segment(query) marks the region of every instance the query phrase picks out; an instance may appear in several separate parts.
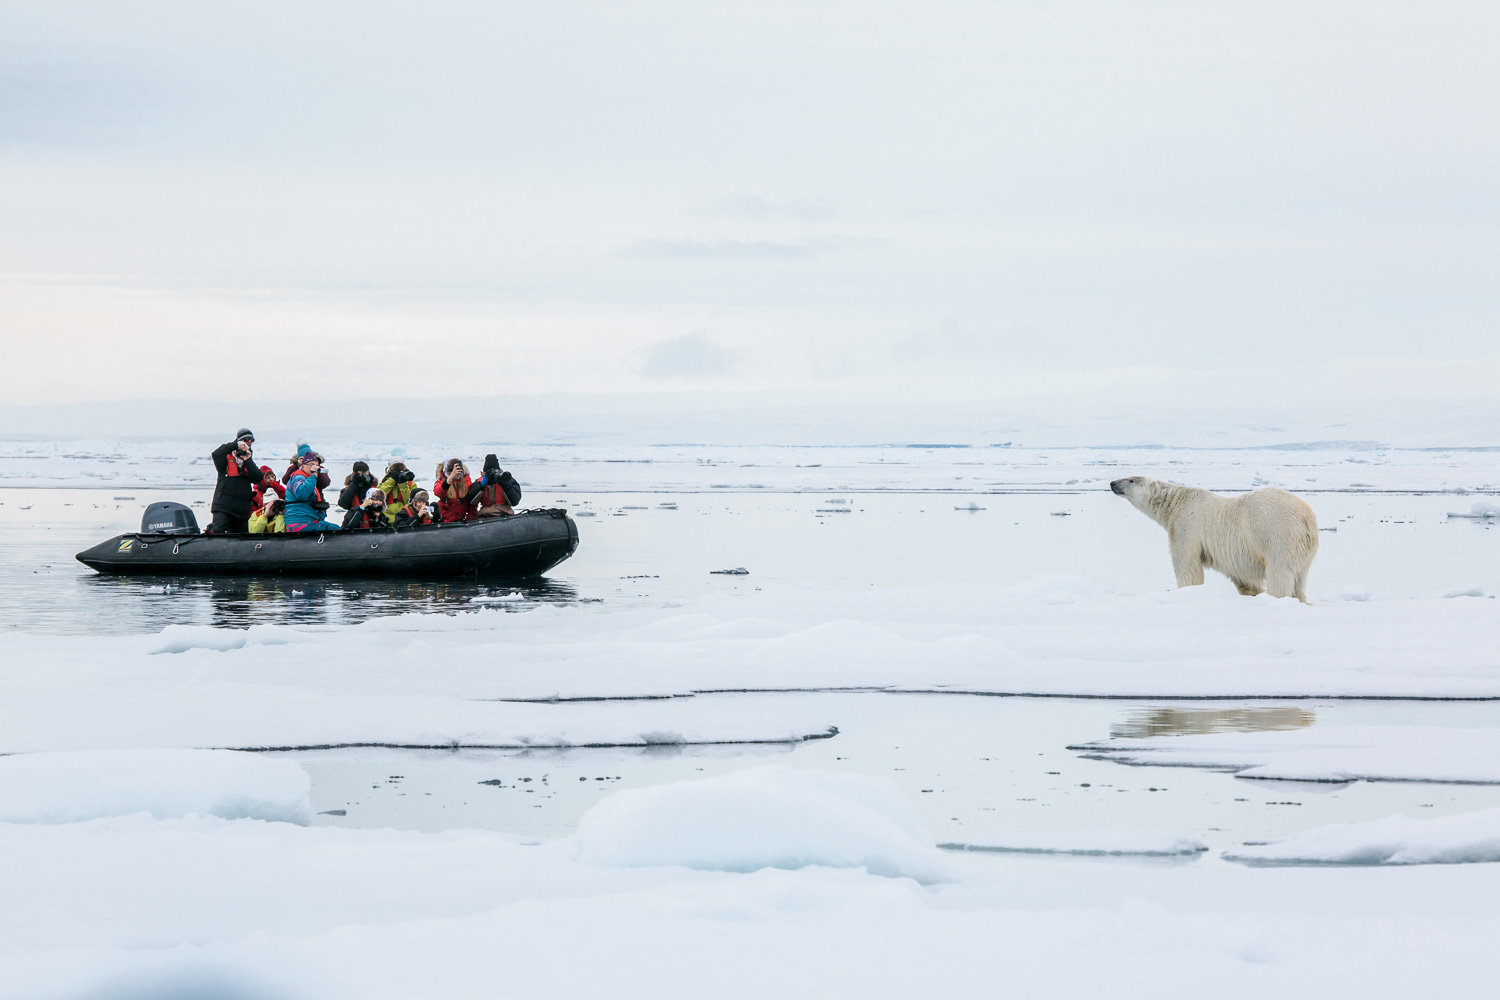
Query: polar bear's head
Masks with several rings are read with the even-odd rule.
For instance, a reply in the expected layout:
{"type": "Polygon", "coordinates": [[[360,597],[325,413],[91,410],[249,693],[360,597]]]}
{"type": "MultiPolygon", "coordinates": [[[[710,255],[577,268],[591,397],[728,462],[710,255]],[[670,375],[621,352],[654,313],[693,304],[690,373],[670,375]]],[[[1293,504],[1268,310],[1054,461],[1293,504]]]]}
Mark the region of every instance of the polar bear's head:
{"type": "Polygon", "coordinates": [[[1139,475],[1115,480],[1110,483],[1111,490],[1116,494],[1125,497],[1137,509],[1155,519],[1159,519],[1163,512],[1165,494],[1172,489],[1172,484],[1139,475]]]}

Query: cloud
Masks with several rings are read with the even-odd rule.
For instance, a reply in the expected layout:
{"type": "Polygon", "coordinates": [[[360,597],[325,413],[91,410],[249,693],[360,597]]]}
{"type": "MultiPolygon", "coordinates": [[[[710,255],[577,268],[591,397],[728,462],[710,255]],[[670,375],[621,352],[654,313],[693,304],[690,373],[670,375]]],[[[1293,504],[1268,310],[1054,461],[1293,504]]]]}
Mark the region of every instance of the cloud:
{"type": "Polygon", "coordinates": [[[658,342],[646,348],[642,374],[647,378],[659,380],[709,378],[726,375],[734,368],[737,360],[735,352],[717,345],[703,332],[695,332],[683,336],[658,342]]]}

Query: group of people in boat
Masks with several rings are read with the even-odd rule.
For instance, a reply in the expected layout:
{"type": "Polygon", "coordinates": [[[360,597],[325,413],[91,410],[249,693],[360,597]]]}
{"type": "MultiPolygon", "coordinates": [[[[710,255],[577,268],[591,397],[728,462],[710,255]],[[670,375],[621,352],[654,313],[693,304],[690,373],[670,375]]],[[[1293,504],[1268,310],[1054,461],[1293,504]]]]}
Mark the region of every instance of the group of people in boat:
{"type": "Polygon", "coordinates": [[[391,462],[378,480],[367,462],[356,461],[341,490],[337,502],[345,511],[341,525],[326,519],[330,504],[323,498],[332,481],[321,455],[303,443],[279,479],[270,466],[256,464],[253,454],[254,434],[242,427],[233,439],[210,453],[218,478],[212,504],[211,533],[248,533],[359,530],[387,531],[427,524],[457,522],[512,514],[523,493],[513,475],[502,468],[495,454],[486,454],[480,476],[474,478],[460,458],[451,458],[438,465],[431,491],[416,485],[416,475],[401,461],[391,462]]]}

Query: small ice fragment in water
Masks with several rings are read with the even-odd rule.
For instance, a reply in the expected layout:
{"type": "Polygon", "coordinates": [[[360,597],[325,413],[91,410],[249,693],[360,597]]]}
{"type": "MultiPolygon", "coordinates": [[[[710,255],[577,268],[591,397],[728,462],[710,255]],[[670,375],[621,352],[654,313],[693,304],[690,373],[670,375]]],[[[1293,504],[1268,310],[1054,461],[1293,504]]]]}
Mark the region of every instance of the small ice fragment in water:
{"type": "Polygon", "coordinates": [[[966,506],[956,507],[953,509],[960,511],[980,511],[985,510],[988,508],[981,507],[972,501],[966,506]]]}
{"type": "Polygon", "coordinates": [[[741,567],[736,568],[710,571],[710,575],[749,575],[748,569],[741,567]]]}
{"type": "Polygon", "coordinates": [[[511,603],[524,601],[524,595],[518,591],[514,591],[508,594],[497,596],[480,595],[471,597],[469,599],[471,603],[481,604],[504,603],[511,603]]]}

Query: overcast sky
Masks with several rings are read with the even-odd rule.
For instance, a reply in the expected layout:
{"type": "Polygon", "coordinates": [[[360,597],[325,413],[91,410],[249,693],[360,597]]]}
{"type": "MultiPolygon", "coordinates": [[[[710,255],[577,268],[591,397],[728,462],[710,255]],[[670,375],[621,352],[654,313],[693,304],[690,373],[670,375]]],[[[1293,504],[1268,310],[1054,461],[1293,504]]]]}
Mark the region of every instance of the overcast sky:
{"type": "Polygon", "coordinates": [[[774,391],[851,400],[1005,397],[1064,407],[1071,400],[1193,399],[1255,407],[1323,401],[1485,404],[1500,383],[1500,6],[1475,2],[1299,2],[755,3],[7,4],[0,6],[0,321],[10,403],[157,398],[275,401],[550,392],[774,391]]]}

